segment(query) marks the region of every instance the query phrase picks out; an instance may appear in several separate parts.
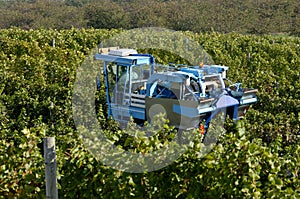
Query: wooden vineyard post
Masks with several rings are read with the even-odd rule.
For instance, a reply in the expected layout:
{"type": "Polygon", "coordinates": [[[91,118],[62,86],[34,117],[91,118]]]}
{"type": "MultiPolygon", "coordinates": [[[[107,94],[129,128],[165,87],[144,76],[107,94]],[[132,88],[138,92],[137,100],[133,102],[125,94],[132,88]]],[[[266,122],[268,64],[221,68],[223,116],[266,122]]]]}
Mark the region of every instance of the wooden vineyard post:
{"type": "Polygon", "coordinates": [[[46,198],[49,199],[58,199],[57,183],[56,168],[56,157],[55,142],[55,138],[53,137],[47,137],[49,138],[44,138],[44,158],[45,164],[46,184],[46,198]]]}

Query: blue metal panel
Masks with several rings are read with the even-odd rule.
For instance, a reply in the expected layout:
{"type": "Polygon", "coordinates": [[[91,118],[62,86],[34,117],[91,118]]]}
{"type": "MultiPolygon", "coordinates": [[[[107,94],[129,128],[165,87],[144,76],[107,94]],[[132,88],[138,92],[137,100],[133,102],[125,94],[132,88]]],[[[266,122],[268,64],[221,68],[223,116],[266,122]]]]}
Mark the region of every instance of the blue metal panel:
{"type": "Polygon", "coordinates": [[[181,68],[180,71],[181,71],[193,74],[195,77],[199,78],[199,76],[202,77],[202,74],[198,72],[200,72],[199,69],[189,68],[181,68]]]}
{"type": "Polygon", "coordinates": [[[95,60],[101,60],[109,62],[113,62],[129,66],[136,64],[136,65],[143,64],[152,64],[154,58],[145,55],[135,54],[130,56],[120,57],[111,55],[103,54],[96,54],[94,57],[95,60]]]}
{"type": "Polygon", "coordinates": [[[143,58],[140,57],[136,59],[136,63],[137,65],[146,64],[150,64],[150,58],[147,57],[143,58]]]}
{"type": "Polygon", "coordinates": [[[147,57],[151,58],[150,59],[150,64],[154,64],[155,61],[154,56],[153,56],[150,54],[132,54],[131,56],[147,57]]]}
{"type": "Polygon", "coordinates": [[[216,104],[216,107],[219,108],[223,108],[231,106],[238,105],[239,103],[239,101],[235,99],[234,98],[227,95],[224,95],[220,97],[216,104]]]}
{"type": "Polygon", "coordinates": [[[95,60],[102,60],[108,62],[114,62],[128,66],[132,65],[134,60],[131,56],[131,58],[129,57],[119,57],[110,55],[100,54],[96,54],[94,57],[95,60]]]}
{"type": "Polygon", "coordinates": [[[106,63],[105,61],[104,64],[104,69],[103,69],[105,85],[106,98],[108,109],[108,119],[112,114],[111,105],[111,101],[109,93],[109,88],[108,73],[106,63]]]}
{"type": "Polygon", "coordinates": [[[137,119],[146,120],[145,109],[143,108],[134,107],[130,106],[129,108],[129,112],[132,117],[137,119]]]}
{"type": "Polygon", "coordinates": [[[233,119],[235,122],[238,118],[238,107],[240,106],[236,105],[234,107],[233,115],[233,119]]]}
{"type": "Polygon", "coordinates": [[[181,106],[179,103],[179,105],[175,104],[173,106],[173,112],[186,117],[193,118],[198,116],[198,110],[194,107],[181,106]]]}

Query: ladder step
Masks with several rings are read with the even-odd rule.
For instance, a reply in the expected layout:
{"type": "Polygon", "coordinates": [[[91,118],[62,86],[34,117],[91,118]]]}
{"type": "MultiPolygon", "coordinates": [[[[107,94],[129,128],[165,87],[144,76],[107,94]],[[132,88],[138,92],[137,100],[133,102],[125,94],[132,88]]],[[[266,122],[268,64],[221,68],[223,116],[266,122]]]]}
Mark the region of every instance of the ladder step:
{"type": "Polygon", "coordinates": [[[144,108],[145,108],[145,104],[131,103],[131,106],[135,107],[144,108]]]}
{"type": "Polygon", "coordinates": [[[145,104],[145,100],[143,99],[141,99],[131,98],[131,102],[133,102],[145,104]]]}

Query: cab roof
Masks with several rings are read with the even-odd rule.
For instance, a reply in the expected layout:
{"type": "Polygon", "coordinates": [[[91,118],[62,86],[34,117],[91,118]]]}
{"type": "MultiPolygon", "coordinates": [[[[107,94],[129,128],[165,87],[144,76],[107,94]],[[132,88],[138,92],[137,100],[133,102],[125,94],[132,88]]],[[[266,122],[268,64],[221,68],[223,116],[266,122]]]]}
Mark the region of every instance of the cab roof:
{"type": "Polygon", "coordinates": [[[95,60],[101,60],[107,62],[114,62],[121,65],[126,65],[126,66],[144,64],[150,64],[151,62],[150,57],[145,56],[137,54],[133,55],[125,56],[118,56],[106,54],[101,54],[97,53],[94,57],[95,60]]]}

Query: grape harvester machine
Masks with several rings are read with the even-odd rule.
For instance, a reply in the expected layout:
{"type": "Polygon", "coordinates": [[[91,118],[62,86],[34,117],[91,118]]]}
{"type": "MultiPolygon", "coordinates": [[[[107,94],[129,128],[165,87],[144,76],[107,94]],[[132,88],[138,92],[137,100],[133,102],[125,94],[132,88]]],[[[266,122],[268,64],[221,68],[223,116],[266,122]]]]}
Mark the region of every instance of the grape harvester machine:
{"type": "MultiPolygon", "coordinates": [[[[220,110],[225,109],[227,115],[235,121],[243,117],[251,104],[257,102],[257,89],[242,88],[241,83],[236,83],[229,86],[225,87],[226,72],[229,67],[217,65],[209,65],[191,66],[178,68],[169,66],[165,67],[156,64],[153,56],[149,54],[138,54],[136,50],[130,49],[107,48],[101,49],[95,54],[94,59],[103,61],[103,72],[105,85],[106,99],[108,110],[108,116],[122,124],[127,124],[131,116],[137,124],[141,125],[146,121],[151,122],[154,116],[163,112],[171,124],[180,129],[200,128],[204,138],[207,131],[210,121],[220,110]]],[[[98,77],[97,86],[101,85],[98,77]]]]}

